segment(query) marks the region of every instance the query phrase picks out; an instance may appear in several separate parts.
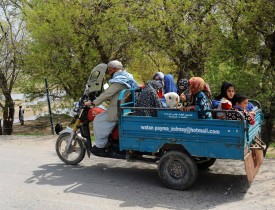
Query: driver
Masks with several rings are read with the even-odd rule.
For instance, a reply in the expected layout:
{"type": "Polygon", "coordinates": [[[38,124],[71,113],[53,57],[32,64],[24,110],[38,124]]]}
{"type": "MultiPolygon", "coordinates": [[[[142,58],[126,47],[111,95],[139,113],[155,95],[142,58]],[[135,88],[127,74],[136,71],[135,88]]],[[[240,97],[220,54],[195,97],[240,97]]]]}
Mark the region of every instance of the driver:
{"type": "Polygon", "coordinates": [[[122,68],[124,67],[121,62],[117,60],[113,60],[108,63],[108,67],[107,71],[110,76],[111,74],[111,78],[109,81],[110,87],[97,98],[94,101],[85,103],[86,106],[93,105],[97,106],[105,101],[110,100],[109,105],[106,112],[104,112],[96,116],[93,123],[93,127],[95,139],[95,145],[92,149],[92,153],[100,155],[105,153],[105,147],[108,141],[108,137],[116,125],[118,120],[117,103],[118,98],[121,90],[130,88],[133,89],[139,88],[138,84],[134,79],[132,75],[122,68]]]}

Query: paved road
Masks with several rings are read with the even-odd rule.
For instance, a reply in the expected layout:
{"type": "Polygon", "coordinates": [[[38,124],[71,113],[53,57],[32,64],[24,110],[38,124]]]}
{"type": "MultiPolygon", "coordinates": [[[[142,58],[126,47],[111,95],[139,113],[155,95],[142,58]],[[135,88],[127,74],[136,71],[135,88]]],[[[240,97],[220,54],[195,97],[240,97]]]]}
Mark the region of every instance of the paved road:
{"type": "Polygon", "coordinates": [[[12,136],[0,136],[0,209],[56,209],[60,210],[118,209],[231,209],[275,209],[275,159],[265,161],[252,185],[248,186],[244,175],[243,162],[239,161],[225,161],[219,160],[208,171],[200,171],[198,181],[189,191],[177,191],[168,189],[162,186],[159,181],[156,166],[151,164],[137,163],[128,163],[124,160],[117,160],[94,157],[90,159],[85,158],[79,166],[66,166],[56,156],[54,147],[56,136],[36,137],[12,136]]]}

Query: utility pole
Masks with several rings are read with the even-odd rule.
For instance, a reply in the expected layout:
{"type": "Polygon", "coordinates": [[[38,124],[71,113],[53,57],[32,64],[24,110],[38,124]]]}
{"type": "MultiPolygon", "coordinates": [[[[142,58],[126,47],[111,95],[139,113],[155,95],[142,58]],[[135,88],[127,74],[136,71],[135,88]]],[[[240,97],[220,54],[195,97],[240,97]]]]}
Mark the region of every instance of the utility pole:
{"type": "Polygon", "coordinates": [[[45,77],[45,81],[46,91],[47,97],[48,107],[50,119],[51,130],[53,135],[54,135],[54,131],[53,122],[51,108],[50,100],[49,96],[48,83],[46,78],[45,77]]]}

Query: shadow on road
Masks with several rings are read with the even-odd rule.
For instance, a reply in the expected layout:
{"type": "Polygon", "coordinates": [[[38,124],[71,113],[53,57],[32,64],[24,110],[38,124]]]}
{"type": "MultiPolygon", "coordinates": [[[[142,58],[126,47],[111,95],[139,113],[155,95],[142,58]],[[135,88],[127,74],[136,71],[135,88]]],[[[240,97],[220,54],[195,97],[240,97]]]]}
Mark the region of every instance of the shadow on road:
{"type": "Polygon", "coordinates": [[[98,163],[98,164],[90,166],[70,166],[62,164],[51,164],[41,165],[39,170],[33,171],[33,176],[27,179],[24,183],[42,185],[63,186],[65,193],[74,193],[96,197],[102,197],[121,201],[120,207],[135,207],[147,208],[160,207],[176,209],[207,209],[226,203],[242,200],[249,186],[244,175],[218,174],[213,170],[200,171],[198,180],[195,185],[186,191],[178,191],[168,189],[161,185],[157,172],[156,167],[141,168],[136,166],[128,167],[123,167],[116,165],[98,163]]]}

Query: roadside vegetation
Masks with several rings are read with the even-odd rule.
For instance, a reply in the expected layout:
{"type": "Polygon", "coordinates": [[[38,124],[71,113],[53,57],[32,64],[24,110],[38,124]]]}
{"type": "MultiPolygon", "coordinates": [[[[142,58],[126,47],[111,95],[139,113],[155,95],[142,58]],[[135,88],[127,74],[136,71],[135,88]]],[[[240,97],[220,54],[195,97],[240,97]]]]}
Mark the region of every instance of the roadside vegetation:
{"type": "Polygon", "coordinates": [[[265,156],[267,158],[275,158],[275,143],[273,142],[270,144],[265,156]]]}

